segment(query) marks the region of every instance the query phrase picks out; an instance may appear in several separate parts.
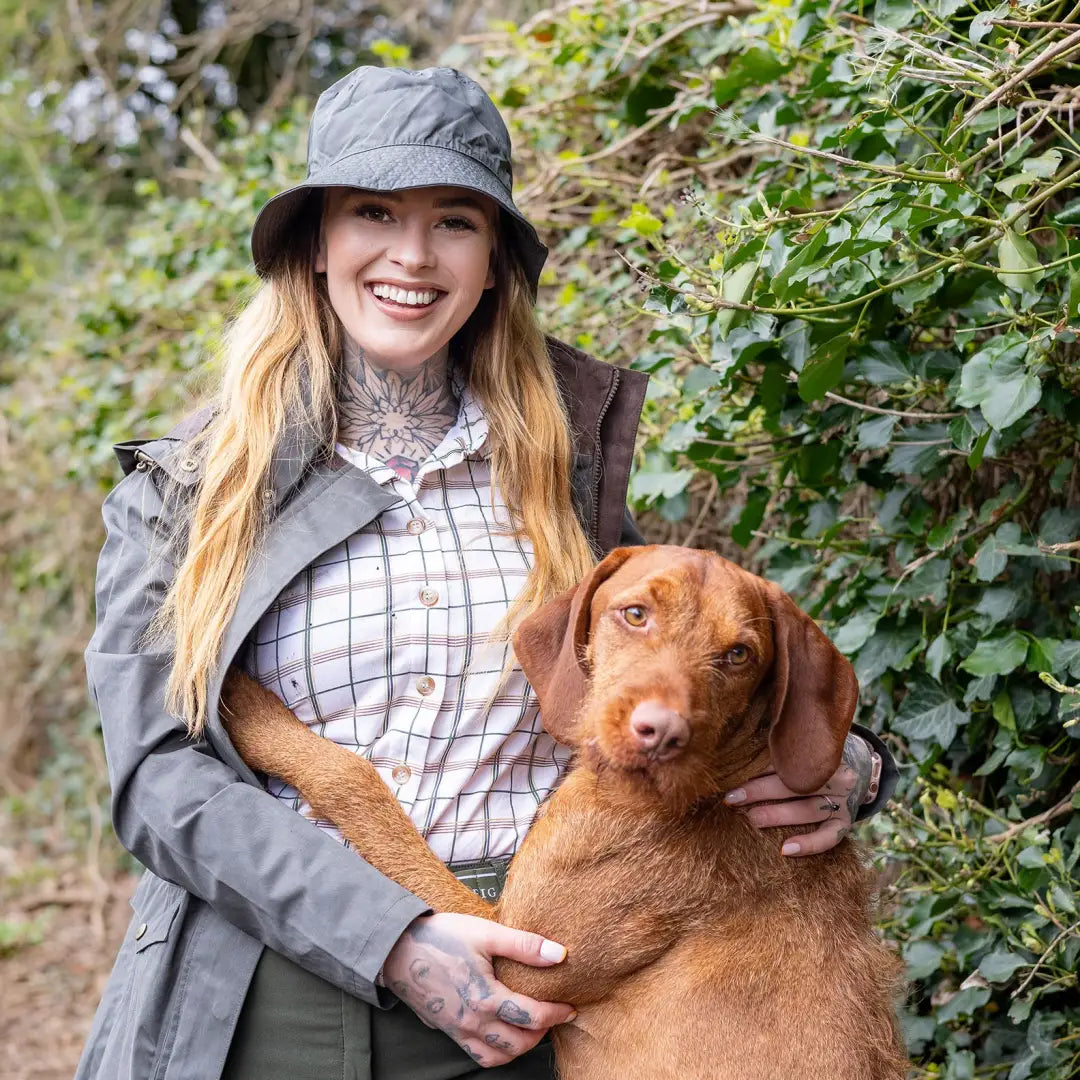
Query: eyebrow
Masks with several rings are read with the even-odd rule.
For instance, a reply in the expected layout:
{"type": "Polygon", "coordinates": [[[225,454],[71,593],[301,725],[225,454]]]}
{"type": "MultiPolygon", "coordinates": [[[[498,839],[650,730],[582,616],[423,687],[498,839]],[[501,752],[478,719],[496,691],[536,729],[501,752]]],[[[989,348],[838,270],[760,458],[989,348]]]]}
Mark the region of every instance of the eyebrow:
{"type": "MultiPolygon", "coordinates": [[[[470,208],[485,214],[486,209],[479,199],[469,196],[455,196],[436,200],[433,205],[437,209],[470,208]]],[[[402,197],[398,192],[390,191],[381,191],[366,189],[353,189],[353,194],[357,195],[382,198],[392,202],[401,203],[402,197]]]]}

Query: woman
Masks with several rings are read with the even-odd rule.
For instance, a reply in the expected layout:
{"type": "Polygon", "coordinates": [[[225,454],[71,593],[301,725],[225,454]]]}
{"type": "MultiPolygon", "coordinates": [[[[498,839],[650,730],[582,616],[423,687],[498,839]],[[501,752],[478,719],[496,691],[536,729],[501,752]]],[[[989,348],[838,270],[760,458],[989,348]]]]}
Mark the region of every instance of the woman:
{"type": "MultiPolygon", "coordinates": [[[[216,711],[225,668],[239,662],[325,735],[371,757],[433,847],[460,876],[492,892],[536,809],[566,768],[567,754],[543,734],[528,685],[506,659],[506,628],[582,575],[600,553],[640,539],[623,506],[645,377],[601,364],[540,334],[531,309],[546,250],[512,201],[509,136],[493,104],[476,84],[454,71],[359,68],[321,95],[312,120],[307,180],[267,203],[255,222],[251,248],[264,285],[234,323],[225,347],[219,402],[160,440],[116,448],[128,474],[104,503],[107,536],[97,579],[98,624],[86,654],[89,683],[101,714],[118,838],[148,868],[132,901],[135,911],[77,1073],[112,1080],[474,1076],[494,1065],[507,1077],[551,1077],[546,1029],[572,1016],[572,1003],[536,1002],[511,993],[493,978],[491,956],[557,964],[562,946],[481,919],[437,914],[347,850],[330,828],[312,828],[295,793],[275,784],[268,792],[231,747],[216,711]]],[[[729,801],[791,800],[747,811],[760,823],[825,822],[799,840],[806,855],[833,845],[856,814],[876,810],[891,789],[892,764],[880,742],[866,734],[887,765],[884,784],[871,783],[872,749],[856,737],[827,795],[795,800],[773,775],[750,782],[729,801]]]]}

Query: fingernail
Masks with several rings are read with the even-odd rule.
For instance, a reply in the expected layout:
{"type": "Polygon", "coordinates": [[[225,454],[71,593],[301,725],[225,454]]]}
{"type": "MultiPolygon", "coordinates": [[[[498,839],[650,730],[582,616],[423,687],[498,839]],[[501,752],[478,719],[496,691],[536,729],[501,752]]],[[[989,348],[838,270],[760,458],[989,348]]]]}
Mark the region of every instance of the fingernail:
{"type": "Polygon", "coordinates": [[[743,802],[746,798],[746,793],[744,789],[740,788],[729,792],[724,796],[724,802],[730,805],[743,802]]]}
{"type": "Polygon", "coordinates": [[[560,962],[566,957],[566,948],[560,944],[550,940],[545,939],[540,948],[540,955],[542,959],[552,962],[560,962]]]}
{"type": "Polygon", "coordinates": [[[576,1010],[567,1017],[564,1023],[571,1023],[576,1019],[578,1014],[576,1010]]]}
{"type": "Polygon", "coordinates": [[[787,855],[797,855],[801,850],[801,846],[797,842],[789,841],[782,846],[782,854],[787,855]]]}

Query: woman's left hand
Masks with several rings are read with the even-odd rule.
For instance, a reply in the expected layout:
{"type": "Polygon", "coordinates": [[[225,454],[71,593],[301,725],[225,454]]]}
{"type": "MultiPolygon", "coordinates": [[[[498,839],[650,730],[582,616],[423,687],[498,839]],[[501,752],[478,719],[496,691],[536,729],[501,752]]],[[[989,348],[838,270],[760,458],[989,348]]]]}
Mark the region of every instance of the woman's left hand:
{"type": "Polygon", "coordinates": [[[741,809],[745,807],[748,819],[758,828],[810,824],[818,824],[818,829],[789,838],[783,845],[782,854],[796,856],[821,853],[835,847],[849,831],[868,790],[872,771],[872,752],[866,742],[856,734],[848,734],[840,767],[825,785],[812,795],[793,793],[773,770],[753,779],[725,795],[725,804],[741,809]]]}

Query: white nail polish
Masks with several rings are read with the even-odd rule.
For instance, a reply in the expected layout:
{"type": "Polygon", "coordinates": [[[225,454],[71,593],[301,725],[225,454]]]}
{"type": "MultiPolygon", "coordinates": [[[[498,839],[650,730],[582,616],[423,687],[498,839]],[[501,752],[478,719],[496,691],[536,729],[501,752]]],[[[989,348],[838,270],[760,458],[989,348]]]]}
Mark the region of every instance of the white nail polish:
{"type": "Polygon", "coordinates": [[[746,794],[745,790],[740,788],[729,792],[724,796],[724,802],[730,805],[742,803],[746,800],[746,794]]]}
{"type": "Polygon", "coordinates": [[[566,957],[566,950],[564,946],[553,941],[545,939],[540,948],[540,955],[542,959],[553,962],[560,962],[566,957]]]}
{"type": "Polygon", "coordinates": [[[802,850],[799,844],[790,840],[784,844],[782,848],[782,854],[787,855],[796,855],[802,850]]]}

